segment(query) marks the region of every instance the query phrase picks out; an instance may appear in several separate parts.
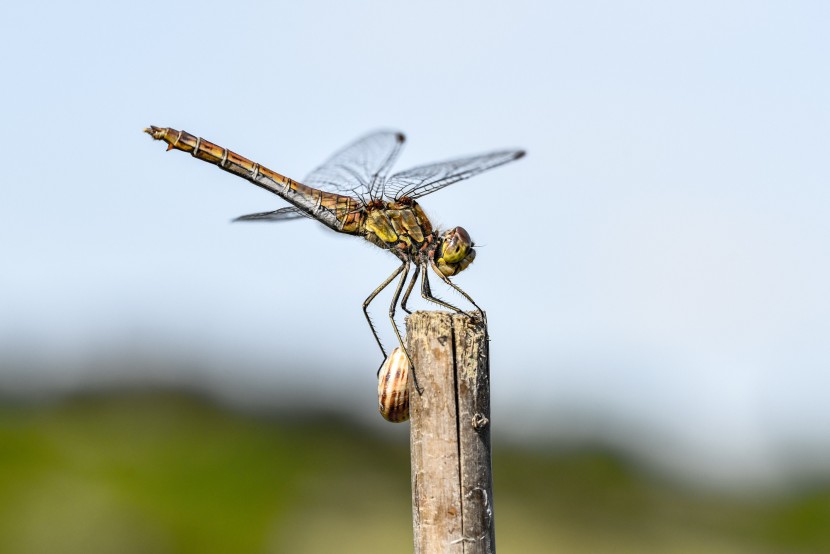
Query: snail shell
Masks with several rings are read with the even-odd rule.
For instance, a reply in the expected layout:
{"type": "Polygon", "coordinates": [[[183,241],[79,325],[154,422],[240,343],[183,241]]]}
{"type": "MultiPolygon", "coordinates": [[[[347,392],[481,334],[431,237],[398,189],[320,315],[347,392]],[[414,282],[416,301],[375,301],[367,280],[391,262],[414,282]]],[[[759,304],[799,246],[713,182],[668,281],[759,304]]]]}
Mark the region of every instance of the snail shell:
{"type": "Polygon", "coordinates": [[[410,367],[408,359],[400,347],[396,347],[382,365],[378,375],[378,390],[379,412],[388,422],[402,422],[409,419],[409,393],[410,367]]]}

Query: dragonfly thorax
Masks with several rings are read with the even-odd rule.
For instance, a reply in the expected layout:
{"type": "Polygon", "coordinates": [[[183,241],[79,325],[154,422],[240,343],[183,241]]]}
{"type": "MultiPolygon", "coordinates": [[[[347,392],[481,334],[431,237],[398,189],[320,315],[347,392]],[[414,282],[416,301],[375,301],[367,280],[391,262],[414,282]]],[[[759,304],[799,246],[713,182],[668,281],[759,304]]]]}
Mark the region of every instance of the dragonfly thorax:
{"type": "Polygon", "coordinates": [[[369,204],[365,209],[365,216],[362,233],[367,240],[383,248],[393,250],[406,257],[414,257],[428,246],[435,238],[431,223],[422,209],[414,200],[405,198],[398,201],[386,202],[377,201],[369,204]]]}
{"type": "Polygon", "coordinates": [[[456,227],[442,234],[434,231],[430,222],[423,210],[414,200],[407,198],[392,202],[377,201],[366,206],[362,233],[367,240],[383,248],[391,250],[401,259],[422,260],[426,263],[432,262],[440,273],[448,277],[458,274],[472,263],[476,255],[471,238],[464,228],[456,227]]]}

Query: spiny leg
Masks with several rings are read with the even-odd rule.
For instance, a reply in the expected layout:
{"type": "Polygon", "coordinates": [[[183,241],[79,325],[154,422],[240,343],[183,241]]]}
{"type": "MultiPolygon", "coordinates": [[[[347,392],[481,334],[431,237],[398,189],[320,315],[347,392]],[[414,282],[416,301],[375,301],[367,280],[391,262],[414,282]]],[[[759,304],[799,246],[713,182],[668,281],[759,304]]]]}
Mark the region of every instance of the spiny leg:
{"type": "Polygon", "coordinates": [[[412,371],[413,379],[415,388],[419,394],[423,394],[423,390],[419,385],[416,372],[412,361],[394,318],[396,310],[397,304],[400,298],[402,289],[407,277],[409,269],[409,261],[405,261],[404,264],[406,266],[393,296],[389,310],[389,317],[401,348],[407,360],[412,371]]]}
{"type": "Polygon", "coordinates": [[[401,303],[401,307],[406,313],[411,315],[411,311],[407,309],[406,305],[408,301],[410,295],[419,276],[422,267],[418,264],[416,264],[414,272],[406,291],[403,296],[401,303]]]}
{"type": "MultiPolygon", "coordinates": [[[[430,263],[433,269],[445,283],[458,292],[463,296],[475,307],[479,315],[483,320],[484,316],[484,312],[468,294],[463,290],[452,282],[447,276],[440,272],[436,264],[430,259],[430,263]]],[[[471,316],[471,314],[467,314],[465,315],[471,316]]]]}
{"type": "Polygon", "coordinates": [[[426,268],[424,268],[422,277],[421,290],[421,294],[424,299],[456,312],[457,313],[465,313],[464,311],[444,301],[433,296],[431,290],[428,279],[428,272],[426,268]]]}
{"type": "MultiPolygon", "coordinates": [[[[389,310],[389,315],[397,334],[397,326],[395,325],[394,318],[398,301],[400,297],[403,286],[407,278],[410,264],[408,260],[402,264],[403,274],[395,290],[389,310]]],[[[400,340],[400,336],[398,333],[398,337],[400,340]]]]}
{"type": "Polygon", "coordinates": [[[363,311],[372,333],[383,355],[384,362],[387,356],[387,355],[379,337],[368,313],[368,306],[380,292],[385,289],[406,267],[408,271],[408,262],[405,261],[379,286],[375,289],[363,303],[363,311]]]}

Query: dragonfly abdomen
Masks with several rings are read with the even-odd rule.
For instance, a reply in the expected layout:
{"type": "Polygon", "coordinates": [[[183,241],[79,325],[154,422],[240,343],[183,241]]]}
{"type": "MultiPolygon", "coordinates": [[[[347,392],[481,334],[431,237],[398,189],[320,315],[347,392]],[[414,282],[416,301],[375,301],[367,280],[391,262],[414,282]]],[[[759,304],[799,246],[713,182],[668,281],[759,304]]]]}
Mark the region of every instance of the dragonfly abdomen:
{"type": "Polygon", "coordinates": [[[144,130],[155,139],[168,143],[168,150],[174,149],[189,153],[194,157],[217,166],[228,172],[241,177],[279,196],[312,217],[336,231],[353,234],[359,232],[361,204],[356,200],[349,197],[321,191],[302,184],[220,146],[186,132],[152,126],[144,130]]]}

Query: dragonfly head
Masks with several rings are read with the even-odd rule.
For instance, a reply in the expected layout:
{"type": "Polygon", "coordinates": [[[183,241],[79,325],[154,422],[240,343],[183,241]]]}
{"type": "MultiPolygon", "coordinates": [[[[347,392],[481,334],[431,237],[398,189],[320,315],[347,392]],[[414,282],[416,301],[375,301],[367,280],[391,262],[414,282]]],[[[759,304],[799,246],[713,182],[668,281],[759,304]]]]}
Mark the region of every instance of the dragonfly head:
{"type": "Polygon", "coordinates": [[[442,234],[435,252],[435,261],[438,268],[443,275],[449,277],[457,274],[469,266],[474,260],[476,255],[471,238],[465,229],[461,227],[456,227],[442,234]]]}

